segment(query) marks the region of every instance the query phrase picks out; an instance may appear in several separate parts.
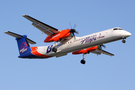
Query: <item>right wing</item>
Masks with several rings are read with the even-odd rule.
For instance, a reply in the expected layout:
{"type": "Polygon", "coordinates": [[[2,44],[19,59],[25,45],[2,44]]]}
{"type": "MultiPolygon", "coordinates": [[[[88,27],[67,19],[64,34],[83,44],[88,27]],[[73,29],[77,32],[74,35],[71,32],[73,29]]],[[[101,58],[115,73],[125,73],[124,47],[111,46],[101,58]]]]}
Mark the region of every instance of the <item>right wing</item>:
{"type": "Polygon", "coordinates": [[[111,56],[113,56],[115,55],[104,50],[97,50],[90,52],[98,55],[103,54],[111,56]]]}
{"type": "Polygon", "coordinates": [[[32,25],[39,29],[41,31],[49,36],[52,36],[50,35],[55,34],[61,32],[57,29],[42,22],[38,20],[34,19],[34,18],[27,15],[23,15],[23,17],[24,17],[32,22],[33,22],[32,25]]]}

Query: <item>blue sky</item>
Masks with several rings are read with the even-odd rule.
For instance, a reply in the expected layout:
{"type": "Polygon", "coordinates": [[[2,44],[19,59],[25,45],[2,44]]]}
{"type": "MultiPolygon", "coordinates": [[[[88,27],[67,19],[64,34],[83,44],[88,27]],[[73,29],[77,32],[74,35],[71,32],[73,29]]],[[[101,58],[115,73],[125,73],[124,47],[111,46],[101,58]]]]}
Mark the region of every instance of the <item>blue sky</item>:
{"type": "MultiPolygon", "coordinates": [[[[135,47],[134,49],[135,43],[134,38],[135,38],[134,34],[135,24],[135,10],[134,0],[79,0],[32,0],[20,0],[22,1],[13,0],[9,1],[1,0],[0,3],[0,27],[1,52],[0,57],[1,57],[0,64],[0,89],[3,90],[83,90],[134,90],[135,88],[135,47]],[[29,21],[22,17],[23,14],[27,14],[41,21],[61,30],[63,29],[70,28],[69,21],[72,25],[77,24],[76,29],[80,34],[76,36],[81,36],[86,35],[108,29],[115,27],[120,27],[132,33],[132,36],[126,39],[127,42],[124,45],[121,41],[118,41],[106,44],[107,47],[106,50],[115,54],[114,57],[103,55],[98,56],[94,54],[87,55],[86,59],[86,64],[84,65],[80,64],[80,60],[82,59],[82,55],[75,56],[70,53],[66,56],[55,58],[55,57],[47,59],[22,59],[18,58],[19,52],[18,54],[18,49],[17,44],[14,38],[3,33],[6,31],[12,31],[22,35],[26,34],[29,38],[37,42],[36,46],[44,46],[49,44],[43,42],[46,37],[46,35],[41,32],[37,29],[33,27],[29,21]]],[[[35,46],[34,44],[30,46],[35,46]]]]}

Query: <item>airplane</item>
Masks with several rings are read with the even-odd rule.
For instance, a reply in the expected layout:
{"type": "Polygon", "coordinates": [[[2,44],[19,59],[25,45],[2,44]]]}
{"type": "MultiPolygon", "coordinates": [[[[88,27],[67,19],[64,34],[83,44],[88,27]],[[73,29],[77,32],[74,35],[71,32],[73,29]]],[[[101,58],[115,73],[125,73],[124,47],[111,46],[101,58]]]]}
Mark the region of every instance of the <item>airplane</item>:
{"type": "Polygon", "coordinates": [[[30,47],[29,43],[30,44],[35,44],[37,43],[30,39],[25,35],[20,35],[10,31],[6,31],[5,33],[12,36],[16,38],[18,45],[20,55],[17,57],[21,58],[38,59],[56,57],[64,56],[71,52],[72,52],[73,55],[83,54],[83,58],[80,62],[81,64],[85,64],[87,62],[83,59],[85,59],[87,54],[91,53],[99,55],[103,54],[111,56],[114,56],[114,54],[108,52],[102,49],[102,47],[106,48],[106,46],[104,44],[119,40],[123,40],[122,41],[124,44],[126,41],[125,39],[130,36],[131,36],[131,33],[122,29],[117,27],[106,30],[99,32],[95,33],[80,37],[76,37],[75,34],[75,33],[79,34],[78,33],[75,29],[70,28],[72,29],[59,30],[53,27],[38,20],[28,15],[24,15],[22,16],[32,22],[32,25],[47,35],[46,39],[43,41],[46,43],[53,42],[55,43],[47,46],[40,46],[30,47]]]}

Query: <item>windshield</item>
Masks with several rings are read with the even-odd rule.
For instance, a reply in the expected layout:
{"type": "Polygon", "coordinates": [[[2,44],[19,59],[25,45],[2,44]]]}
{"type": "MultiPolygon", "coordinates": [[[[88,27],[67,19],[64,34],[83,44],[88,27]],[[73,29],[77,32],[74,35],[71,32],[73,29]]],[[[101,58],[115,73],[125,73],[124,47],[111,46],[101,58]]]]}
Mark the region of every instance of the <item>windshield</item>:
{"type": "Polygon", "coordinates": [[[112,30],[124,30],[120,28],[119,28],[115,28],[112,30]]]}

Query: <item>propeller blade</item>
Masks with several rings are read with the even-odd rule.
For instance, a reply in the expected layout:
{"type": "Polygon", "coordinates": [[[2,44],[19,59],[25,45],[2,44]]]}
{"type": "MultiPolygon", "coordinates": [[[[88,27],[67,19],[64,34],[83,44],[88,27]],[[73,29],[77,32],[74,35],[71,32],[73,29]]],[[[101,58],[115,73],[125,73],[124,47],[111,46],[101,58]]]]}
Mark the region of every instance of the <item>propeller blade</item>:
{"type": "Polygon", "coordinates": [[[104,45],[99,45],[99,48],[101,51],[103,46],[106,50],[106,46],[104,45]]]}
{"type": "Polygon", "coordinates": [[[71,29],[70,31],[71,33],[75,33],[79,34],[79,32],[74,29],[71,29]]]}
{"type": "Polygon", "coordinates": [[[71,22],[69,22],[70,27],[72,30],[71,22]]]}
{"type": "Polygon", "coordinates": [[[75,40],[76,40],[75,33],[78,34],[80,33],[74,29],[76,26],[76,25],[75,23],[73,28],[72,29],[71,22],[69,22],[70,27],[71,27],[70,31],[75,40]]]}
{"type": "Polygon", "coordinates": [[[74,30],[77,25],[75,23],[73,28],[74,30]]]}
{"type": "Polygon", "coordinates": [[[106,46],[104,45],[100,45],[103,47],[106,49],[106,46]]]}
{"type": "Polygon", "coordinates": [[[74,33],[79,34],[79,32],[77,31],[74,33]]]}
{"type": "Polygon", "coordinates": [[[72,33],[73,36],[76,36],[74,35],[76,34],[72,33]]]}

